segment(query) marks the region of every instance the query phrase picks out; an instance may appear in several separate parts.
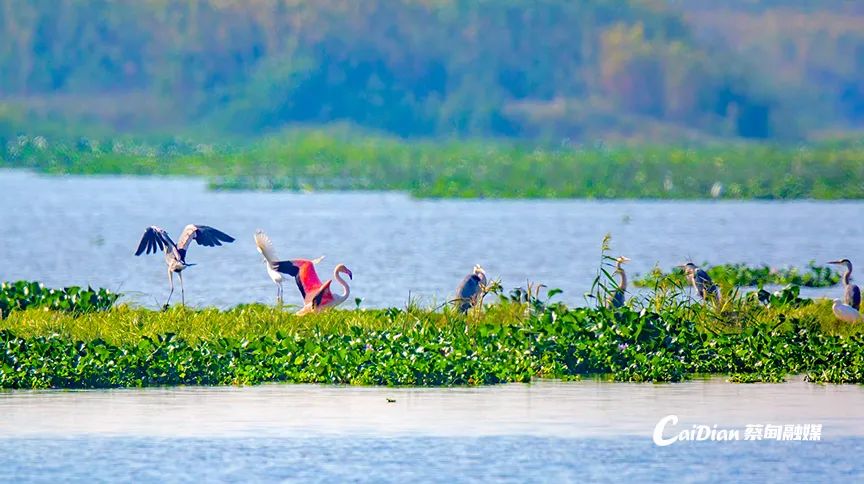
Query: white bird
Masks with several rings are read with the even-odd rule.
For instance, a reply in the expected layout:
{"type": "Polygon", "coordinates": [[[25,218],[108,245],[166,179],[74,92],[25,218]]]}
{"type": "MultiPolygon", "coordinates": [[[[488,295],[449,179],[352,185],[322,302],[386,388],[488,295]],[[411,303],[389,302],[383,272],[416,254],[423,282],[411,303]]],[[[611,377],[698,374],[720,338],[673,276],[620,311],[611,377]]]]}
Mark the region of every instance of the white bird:
{"type": "Polygon", "coordinates": [[[832,310],[834,314],[839,320],[850,323],[862,322],[862,317],[858,310],[849,305],[843,303],[838,299],[834,299],[833,302],[832,310]]]}
{"type": "MultiPolygon", "coordinates": [[[[277,304],[283,303],[283,289],[284,275],[293,276],[302,295],[305,299],[306,293],[304,283],[304,278],[307,272],[315,273],[313,266],[323,260],[324,256],[311,260],[301,259],[297,259],[282,261],[278,260],[271,239],[260,228],[254,235],[257,250],[264,258],[268,275],[277,286],[277,304]]],[[[314,287],[320,286],[320,281],[314,287]]]]}

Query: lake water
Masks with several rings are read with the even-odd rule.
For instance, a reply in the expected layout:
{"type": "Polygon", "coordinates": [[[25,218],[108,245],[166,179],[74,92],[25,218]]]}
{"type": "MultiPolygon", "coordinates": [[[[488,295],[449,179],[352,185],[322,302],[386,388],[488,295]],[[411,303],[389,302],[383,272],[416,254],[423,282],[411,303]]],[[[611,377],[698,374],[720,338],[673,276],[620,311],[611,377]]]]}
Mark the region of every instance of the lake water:
{"type": "MultiPolygon", "coordinates": [[[[167,275],[161,255],[132,256],[147,225],[163,226],[176,239],[187,223],[212,225],[238,238],[236,243],[219,248],[191,247],[188,260],[199,265],[184,272],[188,305],[229,307],[240,303],[274,301],[275,287],[267,276],[251,237],[258,227],[269,233],[281,258],[328,256],[319,267],[324,279],[340,261],[353,270],[352,297],[361,297],[365,307],[402,306],[411,296],[428,305],[450,299],[456,286],[477,262],[509,289],[530,281],[565,290],[563,300],[582,304],[599,267],[601,238],[608,232],[613,235],[613,253],[631,257],[630,273],[644,273],[658,263],[663,269],[687,260],[799,266],[857,254],[864,239],[864,225],[847,221],[860,219],[864,202],[689,202],[537,200],[508,201],[416,200],[400,193],[289,193],[211,192],[202,180],[146,177],[47,177],[8,169],[0,172],[0,280],[40,280],[51,286],[86,285],[105,287],[127,294],[125,300],[150,307],[160,306],[167,295],[167,275]]],[[[286,303],[301,303],[297,290],[286,283],[286,303]]],[[[837,288],[808,291],[810,296],[839,295],[837,288]]]]}
{"type": "Polygon", "coordinates": [[[804,383],[733,385],[715,379],[665,385],[588,382],[515,384],[476,388],[425,389],[279,385],[239,388],[188,388],[98,391],[17,391],[0,393],[0,465],[6,477],[29,481],[85,480],[188,481],[240,480],[249,481],[299,479],[317,481],[486,481],[490,480],[555,482],[580,480],[697,481],[742,480],[816,482],[864,477],[864,411],[864,386],[823,386],[804,383]],[[749,424],[822,424],[820,441],[678,442],[666,447],[655,447],[651,437],[658,420],[671,413],[681,418],[674,430],[703,425],[743,429],[749,424]]]}
{"type": "MultiPolygon", "coordinates": [[[[477,388],[414,389],[293,385],[93,391],[0,391],[0,467],[3,480],[26,481],[374,481],[679,481],[834,481],[864,477],[864,386],[823,386],[804,383],[732,385],[714,379],[664,385],[587,382],[516,384],[477,388]],[[650,437],[659,419],[672,413],[680,418],[676,430],[702,424],[743,430],[747,424],[822,424],[820,442],[753,441],[680,443],[657,448],[650,437]]],[[[598,269],[603,234],[612,233],[614,253],[632,257],[631,273],[647,271],[657,263],[665,268],[685,260],[801,266],[812,260],[854,256],[864,235],[863,226],[841,222],[858,219],[864,203],[847,202],[431,201],[390,193],[221,193],[207,191],[203,181],[177,178],[45,177],[18,171],[0,171],[0,280],[35,279],[52,286],[93,285],[124,292],[126,301],[155,308],[168,293],[162,256],[132,256],[145,226],[162,225],[176,238],[185,223],[209,224],[236,236],[238,242],[221,248],[192,247],[188,260],[200,264],[185,272],[188,304],[200,306],[272,301],[275,294],[251,239],[256,228],[267,230],[282,258],[328,256],[321,267],[325,273],[341,261],[353,270],[352,294],[362,298],[364,306],[402,306],[411,295],[429,304],[447,299],[460,279],[478,262],[509,289],[531,280],[563,289],[566,301],[580,303],[598,269]]],[[[299,303],[299,295],[287,285],[287,302],[299,303]]],[[[830,294],[838,289],[809,290],[810,295],[830,294]]]]}

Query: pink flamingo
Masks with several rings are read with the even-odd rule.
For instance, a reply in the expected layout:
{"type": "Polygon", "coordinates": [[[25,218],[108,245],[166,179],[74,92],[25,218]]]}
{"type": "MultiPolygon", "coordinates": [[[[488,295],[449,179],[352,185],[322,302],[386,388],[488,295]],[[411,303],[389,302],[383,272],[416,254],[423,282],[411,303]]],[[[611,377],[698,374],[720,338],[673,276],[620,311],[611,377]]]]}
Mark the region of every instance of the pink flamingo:
{"type": "Polygon", "coordinates": [[[277,260],[271,241],[263,231],[258,230],[255,235],[256,246],[266,260],[268,274],[278,287],[277,294],[277,301],[282,302],[282,291],[283,273],[293,277],[304,300],[304,307],[295,314],[301,315],[337,306],[347,300],[350,294],[350,288],[340,274],[347,274],[349,278],[353,280],[353,274],[343,263],[334,267],[333,278],[322,283],[316,271],[314,266],[322,260],[323,256],[313,260],[297,259],[282,261],[277,260]],[[344,295],[334,295],[330,289],[333,279],[340,283],[344,289],[344,295]]]}
{"type": "Polygon", "coordinates": [[[298,274],[298,284],[304,283],[303,293],[305,291],[304,307],[295,314],[302,316],[311,312],[315,312],[329,308],[335,307],[347,300],[350,294],[350,288],[348,284],[341,276],[343,273],[348,275],[349,279],[353,279],[353,273],[343,264],[338,264],[334,269],[333,278],[315,287],[315,282],[320,281],[314,269],[314,265],[307,265],[306,278],[301,278],[298,274]],[[344,293],[340,295],[332,293],[330,287],[334,279],[344,287],[344,293]],[[308,281],[310,285],[306,286],[304,281],[308,281]]]}

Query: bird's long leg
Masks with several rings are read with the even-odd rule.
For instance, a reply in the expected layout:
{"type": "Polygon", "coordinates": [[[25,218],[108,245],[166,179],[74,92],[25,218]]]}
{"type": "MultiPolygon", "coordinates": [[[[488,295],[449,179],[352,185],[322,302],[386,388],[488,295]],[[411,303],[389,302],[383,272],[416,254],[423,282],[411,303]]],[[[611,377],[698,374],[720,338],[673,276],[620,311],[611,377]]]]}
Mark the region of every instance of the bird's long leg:
{"type": "Polygon", "coordinates": [[[164,307],[167,309],[169,305],[171,297],[173,293],[174,288],[173,279],[173,273],[169,268],[168,272],[168,276],[170,289],[169,294],[164,307]]]}
{"type": "Polygon", "coordinates": [[[281,283],[277,283],[277,305],[282,305],[283,301],[283,287],[281,283]]]}
{"type": "Polygon", "coordinates": [[[185,305],[185,294],[183,284],[182,272],[178,272],[178,276],[180,281],[181,289],[181,303],[184,307],[185,305]]]}

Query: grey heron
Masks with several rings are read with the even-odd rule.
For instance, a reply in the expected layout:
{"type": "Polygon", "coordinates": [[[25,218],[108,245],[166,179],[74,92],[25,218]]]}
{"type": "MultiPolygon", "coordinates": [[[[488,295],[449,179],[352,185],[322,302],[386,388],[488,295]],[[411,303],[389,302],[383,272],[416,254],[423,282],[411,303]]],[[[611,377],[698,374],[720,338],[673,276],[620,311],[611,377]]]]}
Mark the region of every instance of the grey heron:
{"type": "MultiPolygon", "coordinates": [[[[311,312],[315,312],[338,306],[348,299],[350,292],[350,288],[348,284],[340,275],[345,273],[349,278],[353,280],[353,272],[343,264],[339,264],[334,268],[333,277],[317,287],[305,286],[301,287],[301,291],[305,293],[304,306],[295,315],[301,316],[311,312]],[[333,294],[330,287],[334,279],[341,284],[344,290],[343,294],[333,294]]],[[[314,267],[310,266],[310,270],[314,275],[314,267]]]]}
{"type": "Polygon", "coordinates": [[[859,286],[851,283],[851,276],[853,268],[851,261],[845,258],[839,260],[829,261],[828,264],[837,265],[844,265],[846,269],[842,276],[842,280],[844,287],[844,304],[850,306],[857,311],[860,311],[861,297],[861,292],[859,286]]]}
{"type": "Polygon", "coordinates": [[[271,240],[260,228],[254,235],[257,250],[264,258],[268,275],[277,286],[277,304],[281,304],[283,300],[283,275],[288,275],[294,278],[302,297],[305,299],[307,286],[314,288],[320,287],[321,283],[313,266],[323,260],[324,256],[311,260],[304,259],[278,260],[271,240]]]}
{"type": "Polygon", "coordinates": [[[144,253],[155,253],[159,250],[164,250],[170,288],[169,294],[165,304],[167,308],[174,289],[173,274],[177,273],[180,281],[181,289],[181,301],[185,306],[185,295],[183,284],[182,271],[186,268],[196,264],[187,263],[185,258],[190,244],[194,240],[200,245],[211,247],[216,246],[221,246],[223,242],[229,243],[234,242],[234,238],[220,231],[209,226],[190,224],[185,227],[176,245],[164,229],[156,226],[151,226],[146,229],[137,249],[134,255],[139,256],[144,253]]]}
{"type": "Polygon", "coordinates": [[[702,300],[706,300],[710,299],[719,300],[720,294],[717,286],[706,272],[692,263],[689,262],[679,267],[683,268],[688,280],[696,291],[698,295],[702,300]]]}
{"type": "Polygon", "coordinates": [[[464,278],[456,290],[456,299],[458,310],[465,314],[470,308],[475,306],[480,303],[482,294],[487,282],[486,273],[480,265],[475,265],[473,272],[464,278]]]}
{"type": "Polygon", "coordinates": [[[610,298],[609,303],[614,308],[619,308],[624,306],[625,302],[627,287],[627,277],[622,265],[630,261],[630,259],[623,256],[621,256],[615,259],[616,263],[616,269],[614,273],[619,275],[619,281],[618,286],[610,298]]]}

